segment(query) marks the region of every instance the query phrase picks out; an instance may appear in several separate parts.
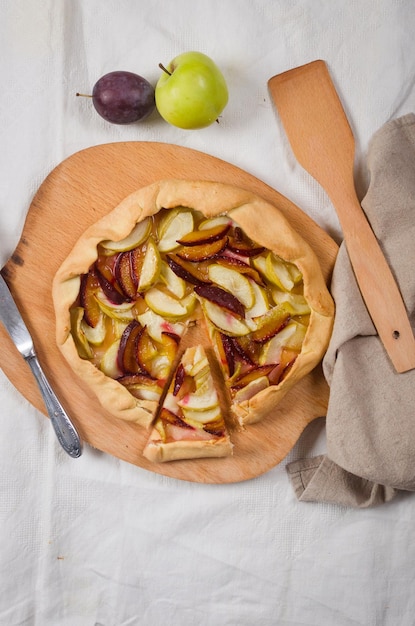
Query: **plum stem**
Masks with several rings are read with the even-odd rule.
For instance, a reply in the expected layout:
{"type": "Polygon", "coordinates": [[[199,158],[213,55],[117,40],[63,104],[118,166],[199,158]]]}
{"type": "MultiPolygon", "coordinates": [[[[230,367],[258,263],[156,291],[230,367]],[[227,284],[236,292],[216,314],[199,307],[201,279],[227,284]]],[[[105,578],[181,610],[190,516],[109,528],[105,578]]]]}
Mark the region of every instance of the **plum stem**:
{"type": "Polygon", "coordinates": [[[163,70],[164,72],[170,76],[172,75],[171,72],[170,72],[164,67],[162,63],[159,63],[159,68],[163,70]]]}
{"type": "Polygon", "coordinates": [[[79,93],[77,91],[76,96],[85,97],[91,98],[93,97],[92,95],[79,93]]]}

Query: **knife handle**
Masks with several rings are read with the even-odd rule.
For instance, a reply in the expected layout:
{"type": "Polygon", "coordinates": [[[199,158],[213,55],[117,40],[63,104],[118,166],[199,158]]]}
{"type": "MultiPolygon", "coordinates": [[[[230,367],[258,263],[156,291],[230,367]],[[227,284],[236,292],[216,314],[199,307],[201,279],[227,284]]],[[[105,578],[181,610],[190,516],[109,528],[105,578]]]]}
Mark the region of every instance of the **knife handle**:
{"type": "Polygon", "coordinates": [[[77,458],[81,456],[82,452],[82,447],[80,438],[73,424],[50,386],[37,358],[36,354],[33,351],[26,359],[36,379],[44,401],[53,427],[59,442],[67,454],[73,458],[77,458]]]}

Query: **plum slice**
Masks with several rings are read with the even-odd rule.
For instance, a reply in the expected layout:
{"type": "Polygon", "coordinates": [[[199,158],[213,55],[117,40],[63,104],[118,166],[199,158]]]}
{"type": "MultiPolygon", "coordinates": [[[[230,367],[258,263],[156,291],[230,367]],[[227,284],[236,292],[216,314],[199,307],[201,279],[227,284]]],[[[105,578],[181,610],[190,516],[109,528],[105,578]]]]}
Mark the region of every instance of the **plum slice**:
{"type": "Polygon", "coordinates": [[[158,402],[160,399],[162,393],[162,389],[157,380],[146,374],[139,373],[137,374],[130,374],[124,375],[117,379],[118,382],[127,388],[130,393],[135,397],[141,400],[148,400],[158,402]]]}
{"type": "Polygon", "coordinates": [[[183,246],[177,251],[177,255],[182,259],[194,262],[204,261],[213,257],[224,249],[227,245],[228,241],[228,237],[226,236],[210,243],[191,246],[183,246]]]}
{"type": "Polygon", "coordinates": [[[99,287],[99,283],[95,271],[89,271],[88,273],[81,275],[80,296],[80,304],[84,311],[84,320],[90,327],[95,328],[99,322],[101,317],[101,310],[95,297],[95,293],[99,287]]]}
{"type": "Polygon", "coordinates": [[[161,332],[161,342],[153,340],[149,333],[148,329],[144,327],[143,331],[138,337],[136,350],[137,358],[141,371],[159,379],[164,379],[168,374],[174,361],[177,351],[180,337],[174,333],[166,332],[161,332]]]}
{"type": "Polygon", "coordinates": [[[226,363],[228,367],[229,376],[232,377],[235,372],[235,357],[232,343],[231,338],[223,333],[220,333],[220,338],[226,363]]]}
{"type": "Polygon", "coordinates": [[[231,224],[227,223],[228,224],[220,224],[214,227],[207,229],[196,231],[192,231],[190,232],[180,239],[177,240],[177,243],[184,246],[192,246],[208,244],[212,243],[218,240],[223,239],[230,228],[231,224]]]}
{"type": "Polygon", "coordinates": [[[135,276],[132,271],[132,255],[130,250],[125,252],[122,252],[118,255],[114,265],[114,272],[115,278],[123,293],[127,299],[131,300],[136,296],[137,290],[137,282],[135,276]]]}
{"type": "Polygon", "coordinates": [[[174,377],[173,390],[173,395],[179,400],[187,394],[191,393],[195,391],[195,383],[193,378],[187,375],[184,367],[182,363],[180,363],[177,369],[174,377]]]}
{"type": "Polygon", "coordinates": [[[100,286],[105,295],[111,303],[116,304],[121,304],[125,302],[128,298],[117,289],[101,272],[95,264],[95,273],[97,277],[100,286]]]}
{"type": "Polygon", "coordinates": [[[285,348],[283,348],[281,352],[280,361],[271,371],[268,376],[271,384],[278,384],[287,376],[293,365],[299,353],[296,351],[285,348]]]}
{"type": "Polygon", "coordinates": [[[145,373],[151,375],[152,367],[152,361],[157,354],[157,350],[155,341],[151,338],[146,327],[145,326],[143,332],[139,336],[137,342],[137,359],[139,363],[141,370],[145,373]]]}
{"type": "Polygon", "coordinates": [[[125,374],[136,374],[142,372],[137,356],[137,348],[139,339],[144,330],[144,329],[138,321],[132,320],[125,329],[121,337],[117,358],[120,370],[125,374]]]}
{"type": "Polygon", "coordinates": [[[268,341],[283,329],[287,325],[291,318],[290,312],[283,305],[279,305],[270,310],[258,319],[258,325],[257,330],[253,331],[250,338],[255,342],[263,344],[268,341]]]}
{"type": "Polygon", "coordinates": [[[255,363],[254,352],[251,341],[246,337],[227,337],[228,340],[230,340],[231,347],[234,352],[241,360],[250,365],[254,365],[255,363]]]}
{"type": "Polygon", "coordinates": [[[222,308],[227,310],[241,318],[245,318],[245,307],[234,295],[215,285],[209,284],[205,284],[203,285],[197,285],[194,290],[196,294],[216,304],[222,308]]]}
{"type": "Polygon", "coordinates": [[[147,385],[151,386],[158,382],[158,381],[149,375],[140,372],[135,374],[127,374],[123,375],[116,380],[125,386],[140,385],[147,385]]]}
{"type": "Polygon", "coordinates": [[[95,269],[103,275],[110,283],[114,283],[114,267],[116,262],[118,258],[118,254],[104,255],[106,254],[99,254],[97,259],[95,263],[95,269]]]}
{"type": "Polygon", "coordinates": [[[232,251],[244,257],[253,257],[258,255],[262,253],[265,249],[263,246],[259,246],[254,242],[246,237],[246,236],[240,227],[235,227],[233,232],[233,236],[229,237],[228,247],[232,251]]]}
{"type": "Polygon", "coordinates": [[[200,270],[200,267],[196,266],[190,262],[185,260],[174,254],[166,254],[166,260],[171,270],[179,277],[193,285],[200,285],[210,281],[204,276],[200,270]]]}
{"type": "Polygon", "coordinates": [[[253,280],[258,284],[262,286],[265,284],[260,274],[257,270],[241,259],[231,256],[224,254],[223,256],[217,255],[215,259],[215,263],[222,265],[227,268],[236,270],[240,273],[245,275],[249,277],[253,280]]]}
{"type": "Polygon", "coordinates": [[[243,388],[257,379],[264,377],[269,375],[276,366],[271,364],[269,365],[259,365],[252,368],[246,373],[237,379],[232,386],[232,390],[238,390],[243,388]]]}

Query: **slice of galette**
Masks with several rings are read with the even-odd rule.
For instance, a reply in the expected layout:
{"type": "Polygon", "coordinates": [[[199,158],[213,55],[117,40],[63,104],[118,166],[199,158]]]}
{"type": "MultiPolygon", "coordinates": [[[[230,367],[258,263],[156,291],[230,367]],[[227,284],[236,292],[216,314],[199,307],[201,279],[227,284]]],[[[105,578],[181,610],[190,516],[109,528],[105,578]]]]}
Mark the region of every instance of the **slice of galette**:
{"type": "Polygon", "coordinates": [[[160,462],[181,459],[228,456],[232,454],[232,446],[219,401],[219,396],[217,392],[206,353],[202,346],[195,346],[185,350],[174,372],[168,391],[158,412],[150,438],[142,454],[150,460],[160,462]]]}

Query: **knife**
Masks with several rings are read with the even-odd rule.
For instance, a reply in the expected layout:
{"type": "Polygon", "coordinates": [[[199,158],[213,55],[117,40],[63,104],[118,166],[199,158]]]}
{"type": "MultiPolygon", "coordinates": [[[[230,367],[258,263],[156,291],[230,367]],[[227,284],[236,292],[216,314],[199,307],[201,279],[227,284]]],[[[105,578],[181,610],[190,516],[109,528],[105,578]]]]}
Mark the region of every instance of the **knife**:
{"type": "Polygon", "coordinates": [[[73,458],[79,458],[82,453],[82,444],[76,429],[52,389],[41,367],[36,354],[32,338],[13,299],[12,295],[4,279],[0,273],[0,319],[18,350],[30,367],[39,387],[41,393],[54,430],[60,444],[67,454],[73,458]]]}

